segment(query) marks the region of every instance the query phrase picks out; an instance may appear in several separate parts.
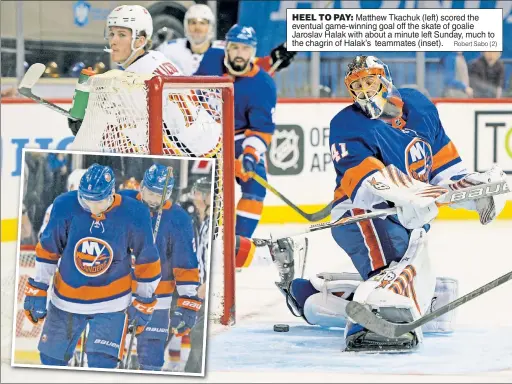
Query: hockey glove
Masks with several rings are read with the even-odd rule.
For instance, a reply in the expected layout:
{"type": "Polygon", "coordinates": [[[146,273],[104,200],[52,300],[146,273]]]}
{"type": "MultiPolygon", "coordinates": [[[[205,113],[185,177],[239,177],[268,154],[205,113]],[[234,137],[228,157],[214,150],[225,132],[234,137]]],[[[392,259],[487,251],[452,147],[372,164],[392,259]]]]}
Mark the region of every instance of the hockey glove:
{"type": "Polygon", "coordinates": [[[74,136],[76,136],[81,126],[82,122],[82,120],[75,120],[68,118],[68,126],[72,132],[74,136]]]}
{"type": "Polygon", "coordinates": [[[243,153],[241,161],[242,161],[242,166],[244,171],[247,172],[254,172],[257,165],[260,159],[260,157],[256,150],[252,147],[250,146],[246,146],[243,153]]]}
{"type": "Polygon", "coordinates": [[[173,334],[178,337],[188,335],[195,324],[197,319],[197,313],[201,308],[201,303],[200,301],[185,297],[183,297],[178,299],[177,307],[171,317],[170,323],[173,334]]]}
{"type": "Polygon", "coordinates": [[[298,52],[291,52],[287,50],[286,45],[286,41],[272,50],[270,54],[272,61],[272,67],[276,62],[281,61],[275,70],[277,72],[289,66],[293,60],[297,53],[298,52]]]}
{"type": "MultiPolygon", "coordinates": [[[[489,197],[481,198],[476,200],[452,204],[453,208],[463,208],[476,211],[478,212],[481,224],[485,225],[493,221],[501,212],[504,208],[506,203],[507,195],[496,195],[489,197]]],[[[449,189],[456,190],[484,183],[489,183],[502,181],[507,179],[503,170],[498,165],[494,165],[490,170],[482,173],[471,173],[464,176],[463,178],[456,182],[448,185],[449,189]]]]}
{"type": "Polygon", "coordinates": [[[250,179],[249,172],[254,172],[257,165],[259,161],[259,156],[254,148],[250,146],[246,146],[244,149],[244,153],[238,158],[240,159],[235,160],[235,176],[245,182],[246,182],[250,179]]]}
{"type": "Polygon", "coordinates": [[[131,305],[127,311],[129,320],[129,324],[135,323],[136,329],[136,336],[143,332],[144,329],[151,319],[157,300],[154,296],[150,298],[146,298],[142,297],[136,295],[131,305]]]}
{"type": "Polygon", "coordinates": [[[26,317],[34,324],[36,324],[41,320],[45,318],[47,314],[47,292],[49,285],[40,282],[36,282],[33,278],[29,278],[25,288],[25,296],[24,307],[26,317]]]}

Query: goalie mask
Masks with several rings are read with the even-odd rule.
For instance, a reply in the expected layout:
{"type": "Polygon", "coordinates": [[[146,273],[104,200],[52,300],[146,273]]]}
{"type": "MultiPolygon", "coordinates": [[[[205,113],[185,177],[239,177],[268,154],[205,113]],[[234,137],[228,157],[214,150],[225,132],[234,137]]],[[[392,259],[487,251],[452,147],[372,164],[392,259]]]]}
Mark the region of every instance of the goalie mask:
{"type": "MultiPolygon", "coordinates": [[[[168,167],[158,164],[154,164],[145,172],[141,188],[141,192],[142,200],[153,210],[158,209],[159,208],[164,190],[168,167]]],[[[165,201],[170,199],[174,185],[175,180],[174,179],[173,170],[171,167],[171,173],[167,185],[165,197],[165,201]]]]}
{"type": "Polygon", "coordinates": [[[400,107],[401,103],[400,95],[392,83],[392,78],[387,65],[377,58],[373,56],[356,56],[348,66],[348,71],[345,77],[345,83],[350,95],[354,101],[369,118],[374,119],[378,118],[383,114],[385,106],[389,102],[400,107]]]}
{"type": "Polygon", "coordinates": [[[114,200],[115,186],[115,179],[113,170],[110,167],[97,164],[92,164],[87,170],[80,180],[80,183],[78,189],[78,200],[83,209],[95,215],[99,215],[106,211],[112,204],[114,200]]]}

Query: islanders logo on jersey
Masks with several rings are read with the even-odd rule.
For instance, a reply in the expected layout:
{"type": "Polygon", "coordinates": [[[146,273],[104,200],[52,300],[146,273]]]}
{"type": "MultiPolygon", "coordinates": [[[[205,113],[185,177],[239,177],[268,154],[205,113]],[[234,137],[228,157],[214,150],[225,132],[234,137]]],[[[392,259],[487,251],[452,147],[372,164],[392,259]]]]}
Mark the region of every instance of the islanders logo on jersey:
{"type": "Polygon", "coordinates": [[[424,182],[428,182],[433,166],[433,153],[430,144],[421,138],[414,138],[408,145],[405,150],[405,166],[409,175],[415,179],[424,182]]]}
{"type": "Polygon", "coordinates": [[[109,268],[113,260],[114,254],[111,246],[104,240],[93,237],[85,237],[78,241],[74,249],[74,262],[79,272],[88,277],[96,277],[105,273],[109,268]]]}

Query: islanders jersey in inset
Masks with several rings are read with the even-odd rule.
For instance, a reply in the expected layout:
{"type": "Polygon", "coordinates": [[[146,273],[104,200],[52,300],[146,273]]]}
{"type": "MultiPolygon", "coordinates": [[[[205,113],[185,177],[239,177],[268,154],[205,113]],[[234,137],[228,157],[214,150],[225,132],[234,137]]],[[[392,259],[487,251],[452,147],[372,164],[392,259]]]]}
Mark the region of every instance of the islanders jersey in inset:
{"type": "Polygon", "coordinates": [[[115,194],[113,203],[109,209],[98,216],[84,210],[78,202],[77,191],[71,191],[58,196],[54,201],[49,220],[36,247],[36,272],[35,281],[49,284],[53,274],[53,291],[51,302],[60,309],[71,313],[88,314],[116,312],[124,310],[130,305],[132,293],[131,255],[135,255],[135,277],[138,283],[138,293],[145,297],[151,297],[161,279],[161,269],[158,251],[153,243],[150,215],[146,207],[138,201],[115,194]]]}
{"type": "Polygon", "coordinates": [[[368,196],[371,192],[361,187],[364,181],[373,173],[392,165],[417,180],[436,185],[443,181],[462,177],[467,171],[460,158],[455,146],[446,134],[439,117],[437,109],[433,103],[417,90],[405,88],[399,90],[403,102],[402,109],[402,116],[385,121],[381,119],[370,119],[354,104],[343,109],[330,122],[330,147],[332,159],[336,172],[336,185],[332,215],[334,220],[350,209],[355,208],[372,209],[375,196],[368,196]]]}
{"type": "MultiPolygon", "coordinates": [[[[159,252],[162,269],[162,278],[156,290],[158,300],[155,309],[170,309],[173,293],[176,288],[179,297],[189,297],[201,301],[197,296],[197,291],[200,281],[193,226],[191,216],[180,206],[167,201],[164,205],[156,240],[156,245],[159,252]]],[[[119,192],[124,196],[131,196],[141,201],[141,193],[134,190],[126,190],[119,192]]],[[[152,224],[154,229],[157,217],[156,213],[152,214],[152,224]]]]}
{"type": "MultiPolygon", "coordinates": [[[[274,80],[256,64],[251,64],[252,68],[246,74],[234,77],[234,97],[235,119],[235,141],[251,137],[250,141],[245,143],[255,148],[260,153],[264,153],[270,143],[272,135],[275,130],[275,124],[273,120],[273,116],[277,101],[277,92],[274,80]]],[[[230,76],[224,64],[224,59],[225,53],[223,49],[210,48],[204,55],[200,65],[195,75],[214,76],[230,76]]]]}

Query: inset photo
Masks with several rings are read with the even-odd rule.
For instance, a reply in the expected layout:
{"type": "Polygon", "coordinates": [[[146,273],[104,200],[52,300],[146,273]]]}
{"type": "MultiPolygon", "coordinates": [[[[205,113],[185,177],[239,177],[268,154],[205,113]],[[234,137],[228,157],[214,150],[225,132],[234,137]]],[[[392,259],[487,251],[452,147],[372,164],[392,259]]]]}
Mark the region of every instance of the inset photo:
{"type": "Polygon", "coordinates": [[[13,322],[12,366],[101,370],[121,370],[128,372],[204,376],[208,297],[207,280],[210,258],[210,249],[213,184],[216,163],[214,159],[110,154],[23,149],[15,298],[13,322]]]}

